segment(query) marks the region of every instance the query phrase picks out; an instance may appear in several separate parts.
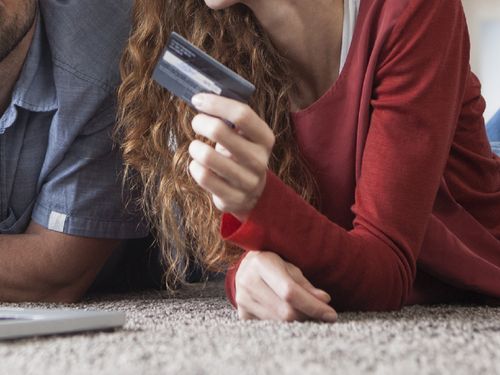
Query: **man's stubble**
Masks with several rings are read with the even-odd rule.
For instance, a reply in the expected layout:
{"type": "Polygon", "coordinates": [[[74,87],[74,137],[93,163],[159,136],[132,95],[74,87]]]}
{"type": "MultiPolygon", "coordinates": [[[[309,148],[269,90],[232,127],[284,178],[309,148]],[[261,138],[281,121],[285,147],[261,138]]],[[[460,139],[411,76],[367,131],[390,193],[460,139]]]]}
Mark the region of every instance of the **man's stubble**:
{"type": "Polygon", "coordinates": [[[20,10],[14,15],[8,15],[5,8],[0,8],[0,63],[13,51],[24,38],[31,29],[35,21],[37,10],[37,0],[23,0],[24,3],[20,10]]]}

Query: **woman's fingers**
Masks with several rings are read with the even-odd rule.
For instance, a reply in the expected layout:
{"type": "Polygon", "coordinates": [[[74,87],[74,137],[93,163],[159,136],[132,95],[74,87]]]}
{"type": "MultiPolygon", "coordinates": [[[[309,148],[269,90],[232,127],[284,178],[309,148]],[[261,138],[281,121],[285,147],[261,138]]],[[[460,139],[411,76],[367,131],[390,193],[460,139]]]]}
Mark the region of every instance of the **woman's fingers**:
{"type": "Polygon", "coordinates": [[[223,212],[231,212],[241,220],[245,220],[246,216],[245,213],[250,211],[255,205],[258,199],[258,196],[250,195],[246,194],[241,190],[236,189],[231,186],[223,179],[206,167],[194,160],[189,165],[189,172],[198,185],[202,187],[205,190],[212,194],[212,199],[216,207],[223,212]]]}
{"type": "Polygon", "coordinates": [[[260,307],[258,303],[253,299],[251,295],[244,290],[240,290],[236,298],[238,306],[238,315],[241,320],[259,320],[266,319],[259,316],[255,314],[259,314],[258,309],[259,311],[260,307]]]}
{"type": "Polygon", "coordinates": [[[285,287],[278,287],[278,292],[280,297],[296,309],[313,319],[328,322],[335,322],[337,319],[337,315],[334,309],[324,302],[317,298],[292,280],[287,280],[285,287]]]}
{"type": "Polygon", "coordinates": [[[223,144],[227,149],[232,148],[236,150],[246,146],[252,142],[240,135],[228,126],[224,121],[219,118],[208,115],[209,114],[199,113],[193,118],[192,123],[193,130],[198,134],[214,142],[223,144]]]}
{"type": "Polygon", "coordinates": [[[246,191],[253,191],[259,183],[259,178],[249,171],[240,167],[237,163],[218,152],[208,145],[200,141],[196,140],[190,144],[189,153],[193,160],[209,169],[222,178],[230,185],[238,189],[246,191]]]}
{"type": "Polygon", "coordinates": [[[331,300],[331,296],[326,292],[313,286],[307,278],[305,277],[300,269],[290,263],[286,263],[288,271],[294,280],[305,289],[319,299],[324,302],[328,304],[331,300]]]}
{"type": "Polygon", "coordinates": [[[293,279],[284,266],[280,267],[276,267],[275,261],[260,262],[260,274],[262,278],[280,298],[304,314],[313,319],[329,322],[335,322],[337,319],[337,315],[334,309],[330,306],[310,293],[293,279]]]}
{"type": "Polygon", "coordinates": [[[287,263],[274,253],[268,252],[250,252],[242,262],[236,276],[236,294],[238,307],[246,310],[257,316],[269,316],[270,311],[280,320],[302,320],[309,319],[333,322],[337,320],[337,313],[325,301],[308,292],[309,286],[301,286],[303,282],[297,274],[293,276],[289,273],[287,263]]]}
{"type": "Polygon", "coordinates": [[[249,213],[256,205],[265,187],[269,160],[275,140],[272,131],[262,119],[247,105],[234,100],[208,94],[200,94],[193,97],[193,103],[200,112],[192,121],[193,130],[198,134],[218,144],[218,152],[214,152],[196,141],[192,142],[189,152],[193,159],[190,168],[191,173],[198,184],[213,195],[214,205],[223,211],[231,213],[243,221],[248,217],[249,213]],[[236,125],[236,129],[229,127],[227,121],[236,125]]]}
{"type": "Polygon", "coordinates": [[[247,138],[251,141],[258,144],[262,144],[271,149],[274,144],[274,136],[272,132],[262,119],[246,104],[230,99],[224,97],[211,94],[199,94],[192,97],[192,102],[196,109],[202,112],[215,117],[221,118],[235,124],[239,131],[247,138]]]}
{"type": "Polygon", "coordinates": [[[231,155],[234,160],[239,164],[257,173],[261,173],[267,169],[268,160],[271,150],[259,144],[254,143],[246,139],[230,128],[220,119],[204,114],[198,114],[193,118],[192,123],[193,129],[197,134],[223,146],[231,155]]]}
{"type": "Polygon", "coordinates": [[[217,143],[215,147],[215,150],[219,153],[227,158],[233,158],[233,156],[224,146],[219,143],[217,143]]]}
{"type": "Polygon", "coordinates": [[[252,314],[248,311],[244,309],[238,309],[238,315],[240,320],[259,320],[261,319],[252,314]]]}
{"type": "Polygon", "coordinates": [[[249,314],[261,320],[298,321],[304,321],[309,318],[278,297],[273,291],[256,273],[251,276],[252,280],[239,280],[237,287],[236,302],[241,315],[249,314]]]}
{"type": "Polygon", "coordinates": [[[223,196],[228,197],[228,201],[238,200],[239,191],[235,190],[229,185],[219,176],[214,173],[208,168],[207,168],[194,159],[189,165],[189,169],[190,173],[193,178],[201,187],[209,192],[214,195],[219,195],[223,196]]]}

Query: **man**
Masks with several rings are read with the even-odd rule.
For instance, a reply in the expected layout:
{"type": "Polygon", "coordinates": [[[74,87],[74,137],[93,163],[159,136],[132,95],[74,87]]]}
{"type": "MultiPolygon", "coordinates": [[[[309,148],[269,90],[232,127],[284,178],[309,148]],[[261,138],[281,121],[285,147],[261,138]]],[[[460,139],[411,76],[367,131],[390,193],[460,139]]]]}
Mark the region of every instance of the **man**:
{"type": "Polygon", "coordinates": [[[128,35],[130,1],[74,0],[0,0],[0,301],[74,301],[79,299],[91,285],[103,265],[123,238],[144,237],[147,231],[137,218],[124,210],[120,176],[121,161],[110,137],[115,120],[114,96],[119,78],[118,70],[119,56],[128,35]]]}

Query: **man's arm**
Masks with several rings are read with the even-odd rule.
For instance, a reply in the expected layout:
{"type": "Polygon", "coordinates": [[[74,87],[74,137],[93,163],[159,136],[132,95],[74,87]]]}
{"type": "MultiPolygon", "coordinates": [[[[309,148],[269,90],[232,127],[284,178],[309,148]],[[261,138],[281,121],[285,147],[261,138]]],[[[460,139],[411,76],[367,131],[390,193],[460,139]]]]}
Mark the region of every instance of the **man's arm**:
{"type": "Polygon", "coordinates": [[[107,259],[120,242],[116,240],[87,238],[67,235],[62,233],[50,231],[32,221],[23,235],[0,235],[0,301],[7,301],[12,302],[27,301],[75,302],[80,299],[94,280],[97,274],[107,259]]]}

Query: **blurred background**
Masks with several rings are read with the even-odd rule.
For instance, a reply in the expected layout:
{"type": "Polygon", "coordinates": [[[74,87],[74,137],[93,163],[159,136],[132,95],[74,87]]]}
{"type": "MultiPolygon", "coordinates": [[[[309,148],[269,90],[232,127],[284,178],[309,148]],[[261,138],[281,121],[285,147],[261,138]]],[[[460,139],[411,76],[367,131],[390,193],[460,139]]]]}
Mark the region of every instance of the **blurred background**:
{"type": "Polygon", "coordinates": [[[471,40],[471,63],[473,71],[477,74],[482,83],[482,91],[487,103],[485,118],[487,122],[500,108],[500,0],[462,0],[467,18],[471,40]]]}

